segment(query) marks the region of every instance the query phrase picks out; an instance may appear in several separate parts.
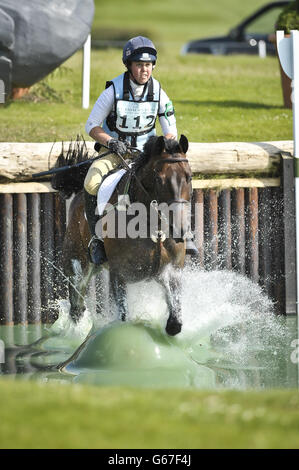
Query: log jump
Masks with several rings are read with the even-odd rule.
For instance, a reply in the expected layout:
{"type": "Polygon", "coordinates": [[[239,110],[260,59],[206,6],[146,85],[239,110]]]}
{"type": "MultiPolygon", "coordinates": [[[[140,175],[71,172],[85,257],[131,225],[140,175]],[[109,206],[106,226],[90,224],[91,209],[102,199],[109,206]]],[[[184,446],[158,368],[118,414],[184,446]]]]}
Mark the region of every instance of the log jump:
{"type": "MultiPolygon", "coordinates": [[[[259,284],[267,295],[274,300],[277,313],[286,314],[296,314],[295,220],[293,141],[276,141],[253,143],[240,142],[212,143],[191,143],[187,154],[193,173],[192,221],[196,244],[200,254],[198,263],[201,269],[225,269],[237,271],[259,284]]],[[[32,175],[53,168],[60,153],[67,153],[71,144],[77,146],[78,142],[58,142],[54,143],[0,143],[0,274],[1,278],[0,293],[2,300],[0,307],[0,324],[53,323],[57,314],[52,308],[53,303],[60,296],[66,299],[65,282],[60,273],[60,254],[68,216],[68,205],[52,187],[47,179],[32,180],[32,175]]],[[[89,159],[95,157],[94,142],[82,142],[89,159]]],[[[91,294],[96,298],[96,287],[91,285],[91,294]]]]}
{"type": "MultiPolygon", "coordinates": [[[[244,142],[190,143],[187,155],[194,175],[199,174],[203,175],[228,173],[234,175],[245,175],[249,173],[270,175],[278,171],[281,155],[293,156],[293,141],[275,141],[271,142],[264,142],[250,143],[244,142]]],[[[40,143],[0,143],[0,182],[32,181],[32,174],[48,170],[54,166],[58,157],[62,152],[66,154],[70,146],[79,144],[71,142],[40,143]]],[[[94,151],[94,142],[88,141],[84,143],[88,158],[92,158],[98,154],[94,151]]]]}

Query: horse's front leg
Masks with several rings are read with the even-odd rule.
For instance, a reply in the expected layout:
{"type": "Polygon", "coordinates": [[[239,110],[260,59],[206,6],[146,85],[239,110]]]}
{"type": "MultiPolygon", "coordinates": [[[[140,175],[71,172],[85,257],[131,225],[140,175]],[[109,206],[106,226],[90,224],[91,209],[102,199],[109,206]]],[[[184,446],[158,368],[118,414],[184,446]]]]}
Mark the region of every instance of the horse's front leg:
{"type": "Polygon", "coordinates": [[[110,271],[110,289],[116,304],[118,310],[119,318],[123,321],[125,321],[128,313],[128,307],[127,298],[126,283],[123,278],[121,278],[115,271],[110,271]]]}
{"type": "Polygon", "coordinates": [[[180,272],[172,268],[171,271],[161,277],[160,281],[163,286],[165,290],[166,298],[169,314],[166,326],[166,331],[168,335],[174,336],[181,332],[182,324],[182,304],[181,293],[182,289],[181,282],[181,276],[180,272]]]}
{"type": "Polygon", "coordinates": [[[86,267],[82,269],[81,263],[77,260],[72,260],[72,268],[71,272],[68,277],[69,279],[69,290],[70,312],[71,317],[74,322],[78,322],[82,316],[85,309],[85,302],[84,302],[88,284],[91,278],[95,274],[96,270],[95,267],[92,263],[88,263],[86,267]]]}

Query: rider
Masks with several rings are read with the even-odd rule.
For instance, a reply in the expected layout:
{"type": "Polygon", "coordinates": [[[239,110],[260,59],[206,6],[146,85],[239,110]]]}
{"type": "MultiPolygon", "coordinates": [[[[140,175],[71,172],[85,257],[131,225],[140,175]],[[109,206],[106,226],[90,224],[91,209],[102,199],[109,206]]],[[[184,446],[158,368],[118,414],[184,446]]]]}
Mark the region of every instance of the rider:
{"type": "MultiPolygon", "coordinates": [[[[157,51],[151,40],[145,37],[139,36],[129,40],[124,47],[122,60],[126,68],[126,72],[106,83],[106,88],[98,98],[88,118],[85,128],[88,134],[101,145],[108,147],[113,153],[95,161],[91,166],[86,176],[84,183],[85,206],[87,219],[92,237],[89,243],[89,252],[91,261],[96,264],[100,264],[106,260],[104,244],[95,234],[95,227],[99,217],[96,213],[97,199],[97,192],[104,176],[111,170],[117,167],[121,162],[119,155],[126,158],[133,158],[127,152],[128,146],[136,147],[141,151],[148,137],[155,134],[155,123],[157,116],[166,139],[177,139],[176,122],[173,105],[157,80],[151,76],[157,60],[157,51]]],[[[187,240],[187,252],[191,254],[197,254],[197,249],[191,240],[187,240]]]]}

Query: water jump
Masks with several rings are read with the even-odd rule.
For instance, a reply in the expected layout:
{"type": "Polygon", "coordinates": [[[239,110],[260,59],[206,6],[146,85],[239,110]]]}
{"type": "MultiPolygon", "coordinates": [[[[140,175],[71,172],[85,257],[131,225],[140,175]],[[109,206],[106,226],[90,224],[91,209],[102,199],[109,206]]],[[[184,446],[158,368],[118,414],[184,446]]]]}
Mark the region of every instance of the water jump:
{"type": "MultiPolygon", "coordinates": [[[[120,320],[126,321],[128,310],[125,285],[147,279],[154,279],[163,286],[169,313],[165,331],[170,335],[177,335],[182,329],[181,308],[181,288],[180,271],[184,265],[186,245],[186,238],[190,230],[189,221],[191,193],[191,171],[186,155],[188,148],[188,139],[182,135],[179,141],[168,140],[163,137],[150,137],[143,151],[121,178],[108,203],[114,209],[109,211],[100,220],[101,230],[106,233],[103,239],[107,262],[98,266],[90,260],[88,247],[91,236],[85,215],[83,185],[85,175],[80,168],[81,188],[77,181],[75,187],[77,192],[71,203],[69,221],[63,246],[63,270],[69,281],[70,315],[75,322],[80,319],[85,309],[84,302],[87,287],[91,277],[100,271],[104,265],[110,269],[110,293],[117,306],[120,320]],[[123,229],[120,225],[118,201],[120,195],[128,195],[131,205],[137,202],[143,205],[145,218],[141,219],[148,232],[136,238],[131,238],[128,229],[123,237],[123,229]],[[167,208],[171,207],[170,218],[161,231],[163,214],[159,209],[161,202],[167,208]],[[151,234],[150,217],[157,214],[158,230],[151,234]],[[112,225],[115,230],[112,236],[108,227],[112,225]]],[[[66,171],[54,175],[52,179],[53,188],[63,190],[71,187],[72,174],[66,171]]],[[[136,221],[136,216],[126,210],[125,228],[136,221]]]]}

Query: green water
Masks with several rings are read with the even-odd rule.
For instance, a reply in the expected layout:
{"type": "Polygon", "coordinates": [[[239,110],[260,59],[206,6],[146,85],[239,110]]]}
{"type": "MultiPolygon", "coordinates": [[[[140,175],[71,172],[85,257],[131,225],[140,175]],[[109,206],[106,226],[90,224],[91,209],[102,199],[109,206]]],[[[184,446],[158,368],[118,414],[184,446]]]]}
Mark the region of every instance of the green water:
{"type": "Polygon", "coordinates": [[[193,337],[191,342],[168,337],[163,331],[141,324],[114,322],[103,327],[90,334],[85,341],[75,336],[71,337],[62,333],[53,335],[49,326],[32,325],[0,326],[0,338],[5,345],[4,362],[0,364],[0,375],[7,375],[24,380],[55,381],[93,384],[98,385],[130,385],[140,387],[175,387],[256,389],[267,388],[292,388],[298,386],[298,365],[294,359],[295,347],[290,345],[297,337],[297,317],[284,317],[276,320],[284,334],[273,342],[273,336],[262,341],[249,342],[253,334],[248,325],[237,325],[220,328],[209,336],[193,337]]]}
{"type": "Polygon", "coordinates": [[[296,316],[276,316],[273,312],[273,305],[258,286],[246,278],[231,272],[205,272],[185,270],[183,278],[183,331],[175,337],[169,337],[165,332],[167,317],[167,306],[160,287],[152,282],[130,286],[128,292],[129,312],[128,321],[124,323],[117,320],[116,312],[110,311],[100,317],[87,309],[81,321],[75,326],[69,318],[67,301],[61,301],[59,319],[52,325],[0,326],[0,375],[9,375],[21,380],[36,380],[94,384],[99,386],[108,385],[130,385],[136,387],[158,387],[201,388],[218,389],[222,388],[241,389],[298,388],[298,325],[296,316]]]}

